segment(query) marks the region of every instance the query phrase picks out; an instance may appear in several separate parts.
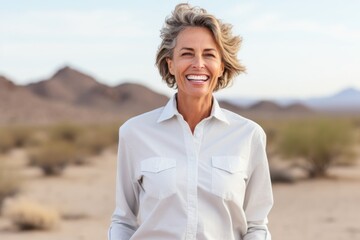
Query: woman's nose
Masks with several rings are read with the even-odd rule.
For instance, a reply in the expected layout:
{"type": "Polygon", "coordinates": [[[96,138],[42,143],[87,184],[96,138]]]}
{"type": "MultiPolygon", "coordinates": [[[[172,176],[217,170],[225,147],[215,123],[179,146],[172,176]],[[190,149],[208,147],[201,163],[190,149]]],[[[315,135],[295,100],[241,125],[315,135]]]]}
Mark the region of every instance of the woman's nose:
{"type": "Polygon", "coordinates": [[[205,63],[203,58],[201,57],[203,56],[195,56],[193,60],[193,62],[192,67],[196,69],[200,69],[205,67],[205,63]]]}

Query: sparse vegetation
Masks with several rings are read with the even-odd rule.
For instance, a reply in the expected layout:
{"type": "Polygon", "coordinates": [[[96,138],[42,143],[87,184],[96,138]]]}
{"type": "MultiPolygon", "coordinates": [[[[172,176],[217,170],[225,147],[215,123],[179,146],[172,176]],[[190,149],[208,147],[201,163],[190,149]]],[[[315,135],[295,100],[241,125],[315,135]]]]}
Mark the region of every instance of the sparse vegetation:
{"type": "Polygon", "coordinates": [[[32,140],[33,133],[35,132],[35,128],[29,126],[13,125],[9,125],[11,126],[1,127],[0,130],[0,153],[6,153],[12,149],[15,148],[20,148],[29,145],[32,140]]]}
{"type": "Polygon", "coordinates": [[[65,123],[60,123],[62,124],[52,126],[49,128],[37,132],[34,136],[31,143],[32,149],[29,150],[30,165],[41,167],[45,175],[61,175],[64,169],[70,164],[84,164],[88,162],[89,157],[101,153],[106,148],[117,142],[117,126],[113,125],[102,125],[96,126],[92,125],[80,126],[75,124],[65,123]],[[44,135],[48,131],[48,136],[44,135]]]}
{"type": "Polygon", "coordinates": [[[110,125],[111,126],[95,126],[91,127],[89,131],[84,131],[83,134],[78,137],[75,143],[76,143],[77,147],[92,155],[96,155],[100,153],[105,149],[105,148],[117,143],[118,133],[117,129],[110,125]]]}
{"type": "Polygon", "coordinates": [[[50,138],[54,140],[64,141],[69,142],[75,142],[77,138],[81,135],[84,129],[80,126],[78,124],[66,123],[60,123],[51,127],[50,128],[50,138]]]}
{"type": "Polygon", "coordinates": [[[5,198],[13,196],[17,193],[18,193],[21,187],[21,180],[20,178],[13,169],[11,169],[4,164],[0,162],[0,209],[5,198]]]}
{"type": "Polygon", "coordinates": [[[306,164],[303,166],[306,170],[311,178],[325,176],[328,170],[341,156],[348,155],[351,150],[351,145],[353,140],[352,135],[352,130],[351,125],[348,121],[336,119],[337,120],[311,119],[313,120],[291,121],[284,128],[280,129],[279,136],[279,141],[276,149],[284,156],[288,158],[302,158],[306,164]]]}
{"type": "Polygon", "coordinates": [[[3,128],[1,129],[0,130],[0,153],[6,153],[14,147],[14,141],[13,137],[9,131],[7,129],[3,128]]]}
{"type": "Polygon", "coordinates": [[[14,200],[7,203],[4,207],[4,215],[10,219],[20,230],[50,230],[57,226],[58,222],[59,224],[60,216],[56,210],[25,199],[21,199],[19,200],[14,200]]]}
{"type": "Polygon", "coordinates": [[[9,126],[5,127],[0,128],[0,153],[5,153],[14,148],[18,148],[26,146],[30,141],[33,130],[31,127],[19,126],[9,126]]]}
{"type": "Polygon", "coordinates": [[[40,167],[45,175],[62,175],[63,171],[69,164],[73,163],[78,156],[74,145],[70,143],[63,141],[51,141],[35,149],[32,149],[29,153],[30,165],[40,167]]]}

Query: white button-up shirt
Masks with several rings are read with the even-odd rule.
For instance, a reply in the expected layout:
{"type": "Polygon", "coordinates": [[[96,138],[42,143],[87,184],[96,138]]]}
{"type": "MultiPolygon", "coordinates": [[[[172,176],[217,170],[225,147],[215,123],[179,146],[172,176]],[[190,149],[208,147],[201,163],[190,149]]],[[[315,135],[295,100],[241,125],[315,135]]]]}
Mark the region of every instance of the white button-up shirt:
{"type": "Polygon", "coordinates": [[[273,198],[265,147],[265,133],[259,125],[230,111],[220,108],[214,97],[211,115],[200,122],[192,133],[189,127],[177,110],[175,95],[166,106],[130,119],[120,127],[119,140],[116,197],[116,206],[109,231],[109,240],[181,240],[271,240],[270,234],[267,228],[267,216],[273,204],[273,198]]]}

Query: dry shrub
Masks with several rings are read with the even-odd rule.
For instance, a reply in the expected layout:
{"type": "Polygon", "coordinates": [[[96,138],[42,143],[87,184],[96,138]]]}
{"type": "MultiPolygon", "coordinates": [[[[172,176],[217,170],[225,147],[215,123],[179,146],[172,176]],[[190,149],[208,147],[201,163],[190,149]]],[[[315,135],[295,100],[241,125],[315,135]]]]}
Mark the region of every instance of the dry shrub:
{"type": "Polygon", "coordinates": [[[71,142],[75,142],[78,137],[78,136],[82,134],[83,128],[76,124],[72,123],[60,123],[51,127],[50,128],[50,138],[54,140],[61,141],[71,142]]]}
{"type": "Polygon", "coordinates": [[[15,145],[14,143],[15,141],[10,131],[7,130],[9,129],[1,128],[0,131],[0,153],[6,153],[11,150],[14,146],[15,145]]]}
{"type": "Polygon", "coordinates": [[[9,130],[11,133],[13,137],[14,141],[14,147],[25,147],[29,142],[34,131],[35,130],[31,127],[27,126],[13,126],[9,128],[9,130]]]}
{"type": "Polygon", "coordinates": [[[67,142],[61,141],[51,141],[37,148],[30,150],[29,153],[30,165],[40,167],[45,175],[61,175],[66,167],[70,164],[74,162],[77,156],[77,153],[73,144],[67,142]]]}
{"type": "Polygon", "coordinates": [[[29,144],[33,149],[29,149],[30,164],[41,167],[46,175],[59,175],[67,165],[71,163],[80,164],[84,164],[88,162],[90,156],[99,154],[106,148],[117,143],[118,126],[114,124],[98,125],[85,125],[81,126],[74,123],[62,123],[37,130],[33,135],[29,144]]]}
{"type": "Polygon", "coordinates": [[[4,215],[10,219],[20,230],[50,230],[57,226],[59,222],[60,218],[59,213],[54,209],[40,205],[39,203],[34,202],[24,199],[18,199],[20,200],[15,200],[7,202],[4,206],[4,215]]]}
{"type": "Polygon", "coordinates": [[[112,126],[89,126],[78,138],[75,144],[76,144],[77,147],[90,155],[97,155],[101,153],[104,149],[116,143],[117,141],[117,129],[112,126]]]}
{"type": "Polygon", "coordinates": [[[287,126],[283,128],[279,134],[280,138],[277,147],[278,150],[283,156],[291,158],[303,158],[306,164],[303,166],[308,173],[310,177],[318,177],[325,176],[328,168],[335,164],[337,160],[344,156],[349,155],[353,141],[351,124],[347,121],[338,119],[334,120],[326,119],[311,119],[313,120],[294,121],[290,122],[287,126]]]}
{"type": "Polygon", "coordinates": [[[0,162],[0,209],[2,205],[2,204],[5,199],[5,198],[10,197],[16,194],[20,191],[21,185],[21,179],[15,171],[4,165],[4,164],[0,162]]]}
{"type": "Polygon", "coordinates": [[[0,152],[5,153],[7,152],[13,148],[17,148],[26,146],[29,142],[31,138],[33,131],[34,130],[30,127],[22,126],[8,126],[0,129],[0,152]]]}
{"type": "Polygon", "coordinates": [[[51,140],[48,131],[48,129],[43,127],[44,128],[39,128],[35,131],[32,134],[26,147],[30,149],[33,148],[38,147],[43,145],[47,142],[51,140]]]}

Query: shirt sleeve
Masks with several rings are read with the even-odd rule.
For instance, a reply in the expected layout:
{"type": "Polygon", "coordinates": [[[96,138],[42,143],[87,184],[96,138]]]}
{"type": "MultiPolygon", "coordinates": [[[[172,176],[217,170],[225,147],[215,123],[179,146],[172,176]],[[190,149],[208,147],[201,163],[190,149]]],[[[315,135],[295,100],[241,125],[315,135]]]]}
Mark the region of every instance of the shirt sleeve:
{"type": "Polygon", "coordinates": [[[252,166],[252,171],[249,177],[245,194],[244,209],[248,226],[247,232],[243,237],[244,240],[271,240],[271,236],[267,226],[268,221],[267,217],[273,205],[273,196],[268,162],[266,154],[266,136],[262,129],[259,131],[255,132],[252,141],[250,161],[252,166]]]}
{"type": "Polygon", "coordinates": [[[118,149],[117,166],[116,189],[116,207],[114,212],[112,216],[111,223],[108,233],[108,240],[126,240],[130,239],[138,227],[137,221],[138,203],[138,186],[134,180],[133,173],[133,167],[130,160],[130,150],[126,143],[126,139],[122,138],[119,133],[119,142],[118,149]]]}

